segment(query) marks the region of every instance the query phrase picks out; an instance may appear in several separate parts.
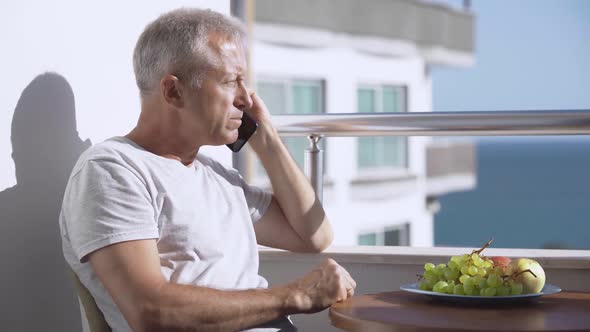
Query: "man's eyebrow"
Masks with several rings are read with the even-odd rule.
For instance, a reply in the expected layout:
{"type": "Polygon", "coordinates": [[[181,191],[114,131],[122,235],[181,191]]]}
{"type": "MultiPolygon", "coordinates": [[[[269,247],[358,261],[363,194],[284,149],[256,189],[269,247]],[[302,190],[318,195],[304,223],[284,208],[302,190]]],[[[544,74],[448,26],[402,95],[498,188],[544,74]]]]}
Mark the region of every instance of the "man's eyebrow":
{"type": "Polygon", "coordinates": [[[238,71],[236,72],[223,72],[223,76],[225,77],[229,77],[229,76],[233,77],[237,77],[244,76],[244,73],[238,71]]]}

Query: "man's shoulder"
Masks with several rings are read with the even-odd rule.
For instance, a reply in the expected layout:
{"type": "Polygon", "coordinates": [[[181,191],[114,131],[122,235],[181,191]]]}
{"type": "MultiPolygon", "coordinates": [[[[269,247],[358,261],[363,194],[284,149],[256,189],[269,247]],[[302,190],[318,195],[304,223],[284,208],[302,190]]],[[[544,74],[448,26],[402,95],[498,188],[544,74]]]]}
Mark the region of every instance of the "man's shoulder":
{"type": "Polygon", "coordinates": [[[122,137],[113,137],[92,146],[85,151],[79,158],[73,169],[72,174],[75,174],[90,162],[107,163],[113,163],[123,165],[127,165],[138,159],[141,152],[141,149],[133,144],[127,139],[122,137]]]}

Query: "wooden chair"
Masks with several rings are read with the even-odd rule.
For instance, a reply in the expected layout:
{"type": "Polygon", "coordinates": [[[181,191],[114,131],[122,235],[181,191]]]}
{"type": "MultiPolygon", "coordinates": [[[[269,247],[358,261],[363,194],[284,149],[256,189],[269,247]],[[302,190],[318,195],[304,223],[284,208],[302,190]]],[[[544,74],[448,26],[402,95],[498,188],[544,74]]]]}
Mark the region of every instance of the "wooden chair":
{"type": "Polygon", "coordinates": [[[94,299],[88,290],[80,281],[76,273],[72,271],[72,274],[75,287],[81,302],[84,309],[85,315],[91,332],[112,332],[104,317],[103,313],[101,312],[94,299]]]}

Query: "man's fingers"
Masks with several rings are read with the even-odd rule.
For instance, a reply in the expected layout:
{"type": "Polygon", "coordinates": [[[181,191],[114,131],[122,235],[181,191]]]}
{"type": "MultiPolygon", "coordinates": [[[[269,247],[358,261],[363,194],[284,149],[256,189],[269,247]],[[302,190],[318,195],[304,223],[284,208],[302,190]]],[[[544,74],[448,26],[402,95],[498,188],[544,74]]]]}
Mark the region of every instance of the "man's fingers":
{"type": "Polygon", "coordinates": [[[356,288],[357,285],[356,282],[351,276],[348,272],[347,270],[340,266],[340,271],[349,284],[350,285],[346,288],[352,288],[352,289],[356,288]]]}
{"type": "Polygon", "coordinates": [[[347,270],[345,269],[332,259],[327,259],[319,265],[318,269],[326,271],[330,275],[336,279],[333,287],[336,287],[335,301],[341,302],[354,295],[354,291],[357,285],[355,280],[351,277],[347,270]]]}
{"type": "Polygon", "coordinates": [[[347,299],[348,297],[348,292],[345,286],[343,285],[342,284],[339,288],[337,300],[337,302],[341,302],[347,299]]]}
{"type": "Polygon", "coordinates": [[[349,298],[353,296],[354,294],[354,288],[350,288],[352,289],[347,289],[347,295],[349,298]]]}

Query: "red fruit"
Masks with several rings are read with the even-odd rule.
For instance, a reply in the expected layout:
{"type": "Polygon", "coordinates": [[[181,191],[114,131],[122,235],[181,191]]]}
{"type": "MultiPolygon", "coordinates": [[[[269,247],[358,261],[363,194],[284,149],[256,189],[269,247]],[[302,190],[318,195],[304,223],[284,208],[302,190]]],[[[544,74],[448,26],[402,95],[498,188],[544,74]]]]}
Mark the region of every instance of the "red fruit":
{"type": "Polygon", "coordinates": [[[511,261],[511,259],[505,256],[492,256],[494,257],[489,257],[492,261],[494,263],[494,267],[501,267],[504,271],[507,268],[511,261]]]}

